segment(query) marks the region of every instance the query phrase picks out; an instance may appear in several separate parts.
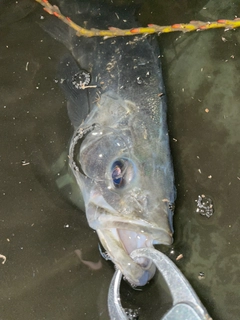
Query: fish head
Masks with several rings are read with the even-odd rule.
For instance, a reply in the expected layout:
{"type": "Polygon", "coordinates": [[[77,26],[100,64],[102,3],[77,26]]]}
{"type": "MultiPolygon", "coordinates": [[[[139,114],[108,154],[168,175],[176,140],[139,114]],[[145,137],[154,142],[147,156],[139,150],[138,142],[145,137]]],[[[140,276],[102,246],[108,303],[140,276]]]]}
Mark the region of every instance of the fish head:
{"type": "Polygon", "coordinates": [[[131,252],[138,248],[151,247],[155,244],[164,244],[168,245],[172,243],[172,205],[174,201],[174,188],[172,166],[169,152],[167,131],[163,134],[158,117],[157,124],[151,117],[147,117],[134,103],[122,99],[115,94],[108,92],[103,95],[84,122],[77,130],[72,140],[69,153],[70,165],[73,171],[84,198],[86,215],[90,226],[97,231],[100,241],[117,268],[121,270],[126,279],[133,285],[145,285],[153,276],[155,272],[155,267],[149,259],[142,258],[135,261],[130,258],[131,252]]]}

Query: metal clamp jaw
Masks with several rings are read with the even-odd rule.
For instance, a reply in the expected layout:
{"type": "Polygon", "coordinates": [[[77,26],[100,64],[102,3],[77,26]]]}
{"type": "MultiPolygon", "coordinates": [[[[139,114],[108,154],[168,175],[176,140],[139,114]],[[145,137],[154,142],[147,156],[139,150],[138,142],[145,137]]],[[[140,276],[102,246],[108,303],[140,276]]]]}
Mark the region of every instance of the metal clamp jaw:
{"type": "MultiPolygon", "coordinates": [[[[133,251],[131,254],[132,259],[143,257],[151,259],[164,278],[169,288],[173,302],[173,306],[164,316],[161,320],[212,320],[191,286],[184,276],[172,261],[167,256],[153,248],[142,248],[133,251]]],[[[122,276],[121,272],[117,270],[114,275],[110,285],[108,296],[108,306],[110,318],[112,320],[129,320],[121,304],[120,297],[120,284],[122,276]]]]}

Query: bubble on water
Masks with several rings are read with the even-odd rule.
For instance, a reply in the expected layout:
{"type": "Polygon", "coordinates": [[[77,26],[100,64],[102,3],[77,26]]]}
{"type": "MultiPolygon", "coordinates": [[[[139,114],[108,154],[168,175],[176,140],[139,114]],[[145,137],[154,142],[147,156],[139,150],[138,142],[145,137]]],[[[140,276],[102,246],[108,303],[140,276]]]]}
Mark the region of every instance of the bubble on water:
{"type": "Polygon", "coordinates": [[[77,89],[84,89],[84,87],[89,85],[91,81],[91,77],[90,73],[85,70],[81,70],[81,71],[75,74],[72,78],[72,85],[77,89]]]}
{"type": "Polygon", "coordinates": [[[198,204],[197,205],[196,212],[200,214],[200,215],[207,216],[205,217],[209,218],[213,215],[214,211],[213,202],[211,198],[204,195],[198,195],[198,199],[194,201],[198,204]]]}
{"type": "Polygon", "coordinates": [[[131,320],[138,320],[139,318],[139,309],[136,309],[124,308],[126,314],[128,319],[131,320]]]}

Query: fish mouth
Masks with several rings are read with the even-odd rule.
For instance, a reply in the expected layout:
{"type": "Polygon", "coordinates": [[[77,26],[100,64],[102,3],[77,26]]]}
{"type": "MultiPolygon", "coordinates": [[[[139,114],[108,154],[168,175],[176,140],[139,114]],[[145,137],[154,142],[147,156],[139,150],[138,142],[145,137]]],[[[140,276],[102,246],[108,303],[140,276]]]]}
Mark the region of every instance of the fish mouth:
{"type": "MultiPolygon", "coordinates": [[[[137,233],[133,231],[120,229],[116,229],[117,232],[120,240],[125,249],[125,250],[129,256],[130,256],[132,252],[136,249],[147,247],[153,248],[153,240],[148,239],[145,235],[137,233]]],[[[143,258],[138,258],[134,260],[137,264],[139,264],[146,272],[148,269],[149,277],[153,278],[154,274],[155,274],[156,268],[153,269],[152,262],[151,260],[141,257],[143,258]],[[150,272],[150,268],[151,270],[151,275],[150,272]]]]}
{"type": "Polygon", "coordinates": [[[97,232],[101,242],[113,262],[116,266],[120,270],[131,285],[136,286],[144,286],[154,275],[156,271],[156,267],[154,263],[150,260],[146,258],[136,258],[134,261],[130,256],[131,252],[136,249],[148,247],[153,249],[153,245],[162,242],[154,240],[148,233],[137,232],[132,229],[133,225],[125,223],[124,229],[120,228],[102,229],[98,229],[97,232]]]}
{"type": "Polygon", "coordinates": [[[126,279],[133,285],[138,286],[143,286],[155,275],[156,268],[153,262],[146,258],[138,258],[134,261],[130,256],[131,252],[137,249],[148,247],[153,248],[153,244],[161,244],[170,245],[172,242],[172,233],[169,226],[167,215],[164,211],[158,213],[156,219],[156,213],[147,212],[144,216],[141,217],[134,211],[128,214],[122,214],[107,203],[102,196],[95,192],[93,196],[86,206],[86,214],[88,218],[88,222],[91,227],[97,231],[99,238],[108,255],[116,266],[123,274],[126,279]]]}

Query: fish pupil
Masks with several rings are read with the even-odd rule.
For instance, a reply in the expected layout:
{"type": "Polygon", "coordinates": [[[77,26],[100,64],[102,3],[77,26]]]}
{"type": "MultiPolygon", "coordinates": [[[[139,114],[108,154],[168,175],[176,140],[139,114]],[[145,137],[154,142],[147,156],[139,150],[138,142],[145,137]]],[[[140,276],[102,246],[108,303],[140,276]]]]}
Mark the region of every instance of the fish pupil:
{"type": "Polygon", "coordinates": [[[116,161],[113,163],[112,170],[112,180],[115,187],[120,187],[122,185],[123,179],[123,165],[120,161],[116,161]]]}

